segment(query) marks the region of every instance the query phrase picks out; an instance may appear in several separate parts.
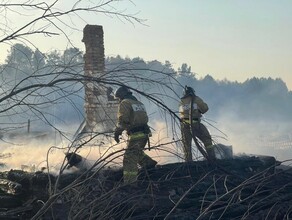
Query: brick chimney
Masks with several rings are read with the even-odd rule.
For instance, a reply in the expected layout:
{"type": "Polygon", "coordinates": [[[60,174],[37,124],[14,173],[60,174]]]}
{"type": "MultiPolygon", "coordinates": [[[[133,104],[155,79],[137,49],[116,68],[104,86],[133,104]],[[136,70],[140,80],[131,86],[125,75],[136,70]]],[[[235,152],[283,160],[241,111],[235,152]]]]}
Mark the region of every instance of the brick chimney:
{"type": "MultiPolygon", "coordinates": [[[[85,82],[85,105],[84,105],[86,117],[86,126],[85,128],[87,132],[98,132],[111,131],[114,129],[116,122],[117,107],[118,103],[117,100],[113,100],[113,97],[109,94],[112,89],[110,86],[98,83],[98,82],[94,80],[90,82],[85,82]]],[[[83,31],[83,37],[82,42],[84,42],[86,50],[85,52],[84,59],[85,63],[84,68],[84,72],[85,76],[93,77],[96,79],[103,78],[105,71],[105,60],[104,49],[103,30],[102,26],[98,25],[86,25],[83,31]]]]}

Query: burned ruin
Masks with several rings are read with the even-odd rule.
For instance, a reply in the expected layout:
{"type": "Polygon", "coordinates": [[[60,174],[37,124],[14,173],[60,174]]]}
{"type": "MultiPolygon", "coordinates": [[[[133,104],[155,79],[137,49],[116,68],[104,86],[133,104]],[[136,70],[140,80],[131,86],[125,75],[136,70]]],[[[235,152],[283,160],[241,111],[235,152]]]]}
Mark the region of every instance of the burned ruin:
{"type": "Polygon", "coordinates": [[[96,25],[87,25],[84,29],[84,36],[82,40],[84,42],[86,50],[85,52],[84,59],[85,64],[84,67],[84,75],[96,80],[86,81],[84,85],[85,91],[85,102],[84,106],[86,117],[86,121],[85,130],[89,132],[95,132],[110,131],[114,128],[116,120],[117,106],[117,101],[113,97],[113,89],[109,86],[100,85],[97,80],[105,75],[105,62],[104,47],[103,30],[102,26],[96,25]]]}

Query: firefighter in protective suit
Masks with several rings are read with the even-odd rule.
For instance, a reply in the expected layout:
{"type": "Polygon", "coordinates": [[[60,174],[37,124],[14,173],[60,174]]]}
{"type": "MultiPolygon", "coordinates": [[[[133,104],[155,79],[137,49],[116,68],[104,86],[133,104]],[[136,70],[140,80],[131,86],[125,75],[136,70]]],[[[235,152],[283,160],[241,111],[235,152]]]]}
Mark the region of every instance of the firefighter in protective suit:
{"type": "Polygon", "coordinates": [[[121,86],[115,93],[115,97],[119,99],[120,102],[118,108],[118,121],[117,126],[114,133],[115,141],[119,144],[119,137],[125,129],[128,135],[127,148],[126,148],[123,160],[123,175],[124,183],[130,183],[135,181],[137,177],[138,171],[138,164],[143,168],[153,168],[157,163],[155,160],[151,159],[148,155],[144,153],[144,149],[146,145],[149,140],[151,133],[150,129],[147,124],[148,122],[148,118],[144,104],[139,101],[133,96],[131,91],[125,86],[121,86]]]}
{"type": "Polygon", "coordinates": [[[208,111],[208,106],[200,97],[195,95],[195,91],[191,87],[185,86],[184,93],[179,106],[179,110],[181,121],[181,128],[183,147],[185,159],[186,163],[192,161],[192,138],[196,142],[196,137],[201,140],[204,146],[206,153],[205,155],[209,161],[211,160],[215,160],[215,156],[214,147],[212,143],[212,139],[210,134],[206,127],[201,123],[201,119],[202,115],[208,111]]]}

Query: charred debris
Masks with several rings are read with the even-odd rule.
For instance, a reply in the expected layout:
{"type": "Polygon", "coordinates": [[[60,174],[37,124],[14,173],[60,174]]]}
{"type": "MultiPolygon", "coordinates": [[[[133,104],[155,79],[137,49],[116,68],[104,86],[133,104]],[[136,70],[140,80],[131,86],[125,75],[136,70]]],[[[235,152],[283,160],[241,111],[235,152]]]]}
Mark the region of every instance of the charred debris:
{"type": "Polygon", "coordinates": [[[132,184],[122,185],[122,169],[106,167],[100,170],[82,171],[55,176],[42,172],[27,172],[19,170],[11,170],[0,174],[0,219],[292,219],[292,174],[291,169],[282,169],[274,157],[264,156],[241,156],[230,159],[217,160],[215,164],[211,164],[206,161],[195,161],[188,163],[177,163],[161,165],[149,170],[140,169],[138,181],[132,184]]]}

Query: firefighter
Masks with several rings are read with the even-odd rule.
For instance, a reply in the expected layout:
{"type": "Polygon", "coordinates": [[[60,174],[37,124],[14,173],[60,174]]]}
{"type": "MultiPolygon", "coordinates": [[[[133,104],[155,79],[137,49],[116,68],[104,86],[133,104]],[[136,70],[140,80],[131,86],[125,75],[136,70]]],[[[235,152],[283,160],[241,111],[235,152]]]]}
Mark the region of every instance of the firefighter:
{"type": "Polygon", "coordinates": [[[155,165],[158,163],[143,152],[146,145],[149,140],[149,136],[151,136],[151,132],[149,126],[147,125],[148,121],[148,118],[144,104],[139,101],[133,96],[131,91],[126,86],[122,86],[115,91],[115,97],[119,99],[118,114],[118,120],[116,128],[114,134],[115,141],[119,144],[119,137],[125,129],[128,135],[127,148],[126,148],[123,160],[123,175],[124,183],[131,183],[135,181],[137,177],[138,171],[138,164],[143,168],[147,168],[147,169],[155,167],[155,165]]]}
{"type": "MultiPolygon", "coordinates": [[[[197,137],[204,145],[205,151],[205,155],[203,154],[204,157],[209,160],[215,160],[215,156],[214,147],[212,143],[212,139],[210,134],[206,127],[201,123],[201,119],[202,115],[208,111],[208,106],[199,96],[195,95],[194,88],[186,86],[184,89],[183,97],[181,97],[181,101],[179,106],[179,110],[181,121],[181,128],[183,147],[185,161],[188,162],[192,161],[192,137],[195,142],[197,137]]],[[[198,144],[198,142],[195,143],[198,144]]]]}

